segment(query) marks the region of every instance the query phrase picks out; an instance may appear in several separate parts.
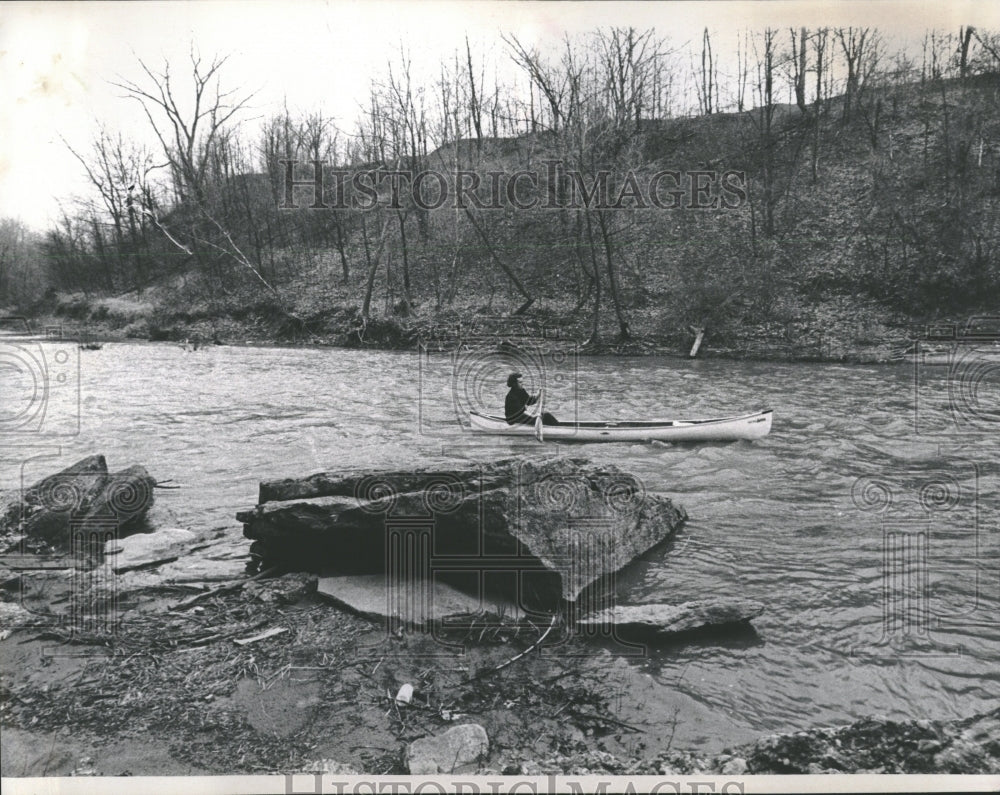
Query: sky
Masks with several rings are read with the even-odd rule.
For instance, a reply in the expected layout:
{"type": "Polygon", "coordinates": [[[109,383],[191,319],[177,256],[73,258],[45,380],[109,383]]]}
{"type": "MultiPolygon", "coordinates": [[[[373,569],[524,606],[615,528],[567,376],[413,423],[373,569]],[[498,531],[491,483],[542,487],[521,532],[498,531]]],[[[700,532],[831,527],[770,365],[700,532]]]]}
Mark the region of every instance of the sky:
{"type": "Polygon", "coordinates": [[[415,75],[433,75],[437,62],[463,46],[467,35],[474,51],[501,72],[512,69],[500,34],[511,34],[544,50],[558,45],[564,34],[584,33],[606,25],[653,27],[676,47],[698,43],[707,25],[718,52],[733,51],[740,31],[777,27],[867,25],[878,27],[891,43],[918,43],[927,28],[955,32],[965,23],[1000,31],[1000,3],[989,0],[946,3],[885,0],[842,2],[583,2],[429,2],[416,0],[300,2],[205,0],[178,0],[171,2],[8,2],[0,4],[0,217],[13,217],[40,231],[58,219],[61,203],[68,205],[88,188],[81,168],[66,145],[85,152],[100,123],[152,144],[151,133],[139,107],[111,83],[117,79],[138,79],[137,58],[156,68],[166,60],[180,69],[193,44],[208,61],[216,54],[229,54],[222,87],[256,92],[250,116],[267,116],[287,105],[293,113],[321,110],[348,128],[370,84],[401,45],[410,52],[415,75]]]}

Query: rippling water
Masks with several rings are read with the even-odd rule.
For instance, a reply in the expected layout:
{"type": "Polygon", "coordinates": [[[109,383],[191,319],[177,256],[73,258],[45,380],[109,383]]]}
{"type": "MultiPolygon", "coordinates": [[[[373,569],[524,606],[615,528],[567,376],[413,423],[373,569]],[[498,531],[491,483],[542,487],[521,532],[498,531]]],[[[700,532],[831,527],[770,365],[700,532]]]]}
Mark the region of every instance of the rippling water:
{"type": "MultiPolygon", "coordinates": [[[[744,595],[767,603],[767,612],[755,622],[756,636],[686,645],[637,659],[603,648],[587,664],[607,679],[618,716],[662,736],[673,733],[675,748],[696,743],[711,749],[767,732],[842,722],[870,714],[951,719],[995,706],[1000,698],[1000,617],[998,369],[984,350],[975,369],[960,362],[882,367],[602,358],[556,359],[546,372],[546,408],[562,418],[641,418],[718,416],[767,406],[776,410],[772,434],[762,441],[690,446],[635,444],[576,445],[545,448],[617,464],[641,478],[647,491],[668,495],[684,505],[692,517],[676,540],[624,576],[620,595],[630,601],[679,601],[711,595],[744,595]]],[[[469,403],[500,409],[507,364],[486,358],[454,361],[450,356],[312,349],[212,347],[191,354],[171,345],[108,343],[100,352],[70,352],[34,435],[11,437],[28,447],[4,447],[1,488],[34,479],[89,453],[104,452],[112,468],[141,462],[160,480],[172,479],[182,490],[157,493],[183,525],[231,527],[234,549],[244,543],[233,513],[255,503],[258,480],[363,466],[402,467],[466,459],[487,460],[539,449],[533,441],[470,436],[455,418],[469,403]],[[81,427],[76,437],[43,436],[70,427],[78,406],[81,427]],[[78,392],[73,364],[80,357],[78,392]]],[[[20,349],[5,342],[3,429],[20,423],[32,388],[20,349]]],[[[25,343],[55,373],[60,343],[25,343]]]]}

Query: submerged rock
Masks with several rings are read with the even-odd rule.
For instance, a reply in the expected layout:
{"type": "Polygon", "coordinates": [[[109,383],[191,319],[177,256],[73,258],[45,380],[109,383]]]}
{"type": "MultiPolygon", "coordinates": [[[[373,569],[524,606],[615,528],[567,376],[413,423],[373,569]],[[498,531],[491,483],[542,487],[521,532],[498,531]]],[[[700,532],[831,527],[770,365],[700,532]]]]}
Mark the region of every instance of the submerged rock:
{"type": "Polygon", "coordinates": [[[649,494],[635,477],[612,466],[599,466],[582,459],[552,458],[537,460],[510,460],[455,468],[400,471],[368,470],[353,474],[320,473],[303,479],[264,482],[260,488],[260,505],[238,514],[257,566],[324,573],[374,574],[415,579],[436,577],[465,590],[485,589],[516,596],[532,605],[549,606],[562,599],[573,603],[582,593],[670,537],[687,517],[683,509],[665,497],[649,494]]]}
{"type": "Polygon", "coordinates": [[[446,774],[475,772],[479,762],[489,753],[489,740],[485,730],[480,724],[463,724],[452,728],[438,736],[419,739],[410,744],[407,750],[407,764],[410,775],[430,775],[442,773],[446,774]]]}
{"type": "Polygon", "coordinates": [[[577,627],[585,630],[608,629],[614,628],[617,632],[637,636],[660,636],[701,631],[716,627],[746,623],[762,614],[766,608],[763,604],[749,599],[719,597],[721,598],[691,601],[676,605],[663,604],[619,605],[591,614],[577,621],[577,627]]]}

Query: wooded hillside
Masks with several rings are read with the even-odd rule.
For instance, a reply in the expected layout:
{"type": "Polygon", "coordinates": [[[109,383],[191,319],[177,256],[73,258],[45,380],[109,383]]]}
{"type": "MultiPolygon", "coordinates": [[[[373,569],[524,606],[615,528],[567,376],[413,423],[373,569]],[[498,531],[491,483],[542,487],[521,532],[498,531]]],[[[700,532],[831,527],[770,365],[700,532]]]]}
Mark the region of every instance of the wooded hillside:
{"type": "Polygon", "coordinates": [[[679,55],[655,30],[609,29],[566,41],[561,52],[540,53],[510,36],[504,46],[518,69],[518,85],[491,84],[468,42],[442,63],[436,81],[417,85],[406,52],[393,55],[354,128],[342,130],[318,113],[298,119],[283,111],[256,128],[237,125],[249,98],[232,89],[224,58],[157,67],[142,63],[120,89],[142,107],[161,147],[150,152],[131,140],[127,130],[102,129],[90,150],[76,153],[94,191],[40,239],[9,220],[0,230],[0,304],[117,325],[144,337],[182,321],[265,323],[281,337],[303,339],[349,328],[363,342],[367,329],[412,327],[465,316],[514,313],[555,319],[588,344],[642,337],[683,340],[690,325],[710,327],[718,338],[738,338],[745,330],[820,318],[825,311],[901,322],[995,310],[1000,306],[1000,35],[967,27],[955,35],[928,32],[919,55],[892,52],[875,29],[766,30],[740,39],[737,72],[720,80],[708,31],[695,52],[679,55]],[[682,115],[680,83],[694,88],[699,114],[682,115]],[[315,195],[315,162],[324,169],[323,196],[315,195]]]}

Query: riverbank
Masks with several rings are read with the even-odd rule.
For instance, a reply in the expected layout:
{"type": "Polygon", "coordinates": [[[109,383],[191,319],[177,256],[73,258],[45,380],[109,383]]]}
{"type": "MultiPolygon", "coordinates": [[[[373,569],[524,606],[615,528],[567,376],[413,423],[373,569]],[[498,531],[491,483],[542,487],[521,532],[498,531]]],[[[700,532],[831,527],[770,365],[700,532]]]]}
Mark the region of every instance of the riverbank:
{"type": "MultiPolygon", "coordinates": [[[[612,693],[578,666],[579,642],[573,642],[552,654],[527,656],[504,666],[538,637],[525,629],[518,639],[513,624],[485,623],[479,638],[454,638],[467,648],[464,656],[444,652],[431,638],[419,634],[390,636],[372,621],[337,610],[309,591],[308,578],[295,574],[213,594],[191,609],[179,610],[181,587],[150,583],[127,597],[118,632],[67,632],[55,625],[17,626],[16,608],[4,604],[8,633],[0,643],[2,747],[6,776],[125,775],[197,775],[301,772],[406,774],[409,743],[471,722],[483,726],[489,739],[489,754],[475,765],[480,774],[722,775],[848,773],[907,773],[994,774],[1000,772],[1000,709],[958,721],[894,721],[873,717],[842,726],[771,735],[718,752],[672,747],[672,733],[643,731],[618,719],[612,693]],[[413,684],[414,696],[408,704],[394,698],[404,683],[413,684]]],[[[28,602],[59,599],[58,580],[49,575],[27,588],[28,602]]]]}
{"type": "MultiPolygon", "coordinates": [[[[672,327],[654,306],[632,312],[630,339],[622,340],[608,327],[593,341],[589,317],[568,304],[549,302],[533,307],[523,315],[502,314],[474,301],[440,311],[430,305],[408,306],[364,319],[353,303],[333,303],[288,309],[268,300],[237,306],[190,306],[180,309],[129,298],[91,298],[70,294],[38,306],[27,321],[35,332],[93,344],[111,341],[140,340],[171,342],[195,348],[211,344],[297,346],[323,346],[359,349],[448,351],[463,345],[525,345],[576,351],[580,355],[671,356],[689,358],[699,329],[672,327]]],[[[783,307],[776,321],[708,327],[697,349],[698,358],[879,364],[902,361],[913,348],[915,321],[889,312],[870,301],[839,299],[820,304],[783,307]]]]}
{"type": "MultiPolygon", "coordinates": [[[[262,574],[251,577],[254,547],[235,540],[233,525],[181,529],[171,511],[140,487],[123,503],[124,476],[136,467],[109,475],[103,457],[93,456],[25,490],[20,511],[4,509],[5,521],[20,517],[14,530],[56,543],[68,524],[65,501],[75,495],[82,507],[104,505],[85,494],[116,494],[113,504],[150,530],[107,541],[101,552],[59,558],[57,546],[11,547],[0,569],[0,739],[7,775],[135,775],[305,772],[412,774],[413,744],[463,726],[477,726],[489,747],[468,761],[483,774],[744,775],[772,773],[1000,773],[1000,709],[988,701],[970,719],[889,721],[876,716],[831,728],[829,724],[761,738],[727,714],[726,723],[688,731],[705,718],[651,696],[658,691],[682,691],[688,664],[704,656],[735,658],[743,647],[773,643],[773,627],[762,639],[748,623],[656,640],[641,659],[669,656],[684,663],[674,681],[651,680],[639,660],[610,639],[570,631],[555,614],[550,624],[483,610],[431,631],[393,626],[333,598],[314,575],[293,570],[277,578],[273,559],[262,574]],[[645,680],[638,707],[623,705],[626,677],[645,680]]],[[[259,499],[283,499],[290,489],[346,489],[327,476],[267,483],[259,499]]],[[[742,687],[740,678],[729,673],[725,687],[742,687]]],[[[411,494],[387,481],[390,494],[411,494]]]]}

